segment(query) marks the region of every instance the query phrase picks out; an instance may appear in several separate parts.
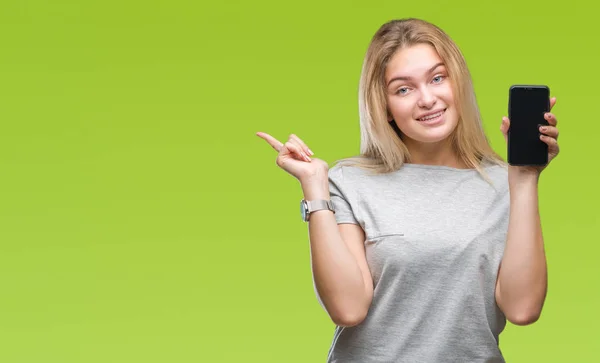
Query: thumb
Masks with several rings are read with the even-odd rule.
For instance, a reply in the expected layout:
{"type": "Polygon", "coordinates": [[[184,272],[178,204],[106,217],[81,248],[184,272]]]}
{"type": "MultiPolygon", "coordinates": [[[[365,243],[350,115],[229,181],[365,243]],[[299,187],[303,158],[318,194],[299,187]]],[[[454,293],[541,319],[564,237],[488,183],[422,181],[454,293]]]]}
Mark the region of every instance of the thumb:
{"type": "Polygon", "coordinates": [[[507,141],[507,134],[510,127],[510,120],[508,119],[509,118],[505,116],[503,117],[502,118],[502,122],[500,128],[505,140],[506,143],[507,141]]]}

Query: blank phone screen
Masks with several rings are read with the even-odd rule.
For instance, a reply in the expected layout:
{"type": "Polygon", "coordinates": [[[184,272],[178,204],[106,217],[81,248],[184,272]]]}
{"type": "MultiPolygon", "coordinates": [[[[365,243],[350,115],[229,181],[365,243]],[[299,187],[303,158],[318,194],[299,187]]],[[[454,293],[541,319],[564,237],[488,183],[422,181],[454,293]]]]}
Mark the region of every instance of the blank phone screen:
{"type": "Polygon", "coordinates": [[[516,87],[511,87],[509,94],[509,110],[510,126],[508,134],[508,162],[512,165],[544,165],[547,163],[548,151],[547,145],[540,138],[539,125],[546,125],[548,124],[544,117],[544,113],[549,111],[549,91],[547,87],[543,86],[520,86],[516,87]]]}

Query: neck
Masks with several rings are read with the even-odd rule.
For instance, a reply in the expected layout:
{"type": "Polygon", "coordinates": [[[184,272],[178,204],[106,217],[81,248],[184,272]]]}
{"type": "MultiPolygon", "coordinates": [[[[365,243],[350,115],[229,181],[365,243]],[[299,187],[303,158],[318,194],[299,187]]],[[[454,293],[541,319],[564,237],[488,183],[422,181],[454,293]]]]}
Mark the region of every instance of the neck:
{"type": "Polygon", "coordinates": [[[430,165],[445,166],[462,169],[468,167],[458,156],[453,149],[449,139],[448,139],[435,143],[422,143],[411,140],[404,140],[410,155],[410,163],[415,164],[430,165]]]}

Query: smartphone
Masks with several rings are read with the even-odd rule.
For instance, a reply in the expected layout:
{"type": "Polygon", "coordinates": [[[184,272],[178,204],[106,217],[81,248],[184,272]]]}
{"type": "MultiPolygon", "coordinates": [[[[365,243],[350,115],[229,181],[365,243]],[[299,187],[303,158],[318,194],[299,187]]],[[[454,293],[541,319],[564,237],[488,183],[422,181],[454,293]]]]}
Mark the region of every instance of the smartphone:
{"type": "Polygon", "coordinates": [[[542,166],[548,164],[548,145],[541,140],[539,128],[542,125],[549,125],[543,114],[550,111],[550,91],[548,86],[544,85],[512,85],[509,90],[508,112],[510,121],[510,126],[507,134],[508,142],[507,156],[509,165],[532,166],[542,166]]]}

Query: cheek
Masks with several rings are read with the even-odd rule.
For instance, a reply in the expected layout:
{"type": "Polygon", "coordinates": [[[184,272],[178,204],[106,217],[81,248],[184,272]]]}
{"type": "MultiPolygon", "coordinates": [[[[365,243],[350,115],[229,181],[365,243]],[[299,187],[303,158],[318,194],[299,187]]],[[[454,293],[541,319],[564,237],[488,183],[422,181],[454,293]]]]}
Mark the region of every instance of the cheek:
{"type": "Polygon", "coordinates": [[[407,99],[400,100],[393,100],[388,106],[392,115],[397,122],[401,123],[409,119],[412,119],[412,103],[407,99]]]}
{"type": "Polygon", "coordinates": [[[446,84],[446,85],[441,91],[440,95],[445,101],[447,103],[450,105],[454,105],[454,101],[453,92],[452,88],[450,84],[446,84]]]}

